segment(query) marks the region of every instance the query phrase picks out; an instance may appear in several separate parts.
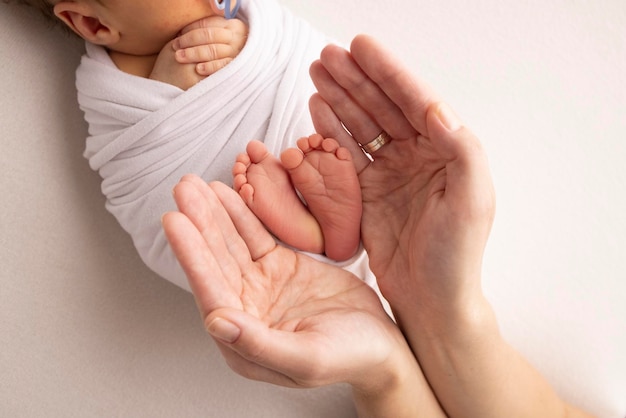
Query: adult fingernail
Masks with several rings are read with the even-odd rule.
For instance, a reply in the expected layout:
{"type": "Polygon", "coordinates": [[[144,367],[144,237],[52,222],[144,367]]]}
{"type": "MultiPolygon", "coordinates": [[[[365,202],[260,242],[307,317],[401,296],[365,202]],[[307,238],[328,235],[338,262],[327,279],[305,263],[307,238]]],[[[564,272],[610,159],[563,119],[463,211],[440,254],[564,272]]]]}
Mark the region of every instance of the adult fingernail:
{"type": "Polygon", "coordinates": [[[440,103],[438,107],[437,112],[438,117],[444,126],[451,132],[456,131],[462,127],[462,123],[459,118],[456,114],[448,105],[444,103],[440,103]]]}
{"type": "Polygon", "coordinates": [[[222,318],[216,318],[211,321],[207,327],[208,332],[214,337],[225,342],[229,344],[233,343],[237,340],[240,335],[241,331],[236,325],[229,321],[222,318]]]}

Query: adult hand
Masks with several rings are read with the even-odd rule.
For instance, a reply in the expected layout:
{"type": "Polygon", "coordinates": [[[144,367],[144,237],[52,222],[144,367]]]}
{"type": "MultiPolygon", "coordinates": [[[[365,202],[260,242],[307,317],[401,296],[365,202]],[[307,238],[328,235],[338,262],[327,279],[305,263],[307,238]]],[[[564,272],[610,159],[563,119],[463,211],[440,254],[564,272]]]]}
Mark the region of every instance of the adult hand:
{"type": "Polygon", "coordinates": [[[180,211],[166,214],[163,218],[163,225],[168,239],[188,278],[206,328],[215,339],[231,368],[245,377],[291,387],[311,387],[344,381],[354,386],[356,396],[373,412],[378,404],[386,412],[393,403],[408,411],[435,411],[439,408],[403,336],[384,310],[377,296],[370,287],[347,271],[315,260],[278,245],[244,203],[236,192],[221,183],[207,184],[197,176],[184,176],[175,189],[175,199],[180,211]],[[408,394],[407,399],[401,401],[397,398],[408,394]]]}
{"type": "Polygon", "coordinates": [[[324,50],[319,61],[312,66],[311,73],[319,92],[311,101],[311,109],[317,131],[323,135],[337,138],[344,146],[351,147],[362,187],[363,203],[362,238],[383,295],[387,298],[433,389],[449,416],[478,417],[499,417],[504,416],[537,417],[588,416],[562,401],[546,381],[500,335],[494,313],[482,293],[480,284],[482,257],[495,212],[495,198],[486,158],[479,141],[435,94],[371,38],[360,36],[353,41],[350,53],[332,45],[324,50]],[[383,129],[391,136],[391,142],[374,152],[370,162],[355,143],[368,144],[383,129]]]}
{"type": "MultiPolygon", "coordinates": [[[[317,131],[323,135],[337,138],[342,144],[352,149],[362,187],[363,201],[362,237],[381,290],[390,302],[399,321],[404,321],[401,307],[407,303],[447,310],[448,315],[456,309],[465,309],[464,302],[474,300],[475,293],[480,293],[482,255],[490,231],[495,209],[495,198],[486,157],[477,138],[459,122],[450,109],[438,99],[429,87],[414,77],[392,56],[368,36],[359,36],[353,41],[350,52],[331,45],[323,51],[320,60],[311,66],[311,75],[320,94],[311,99],[311,109],[317,131]],[[384,129],[393,140],[374,153],[372,162],[362,153],[354,140],[364,144],[375,138],[384,129]],[[343,126],[353,135],[348,135],[343,126]]],[[[417,313],[432,313],[424,309],[417,313]]],[[[420,319],[412,317],[406,321],[420,319]]]]}
{"type": "Polygon", "coordinates": [[[238,19],[226,19],[220,16],[212,16],[194,22],[182,29],[180,36],[174,40],[173,48],[176,52],[176,60],[182,64],[195,64],[196,72],[202,76],[208,76],[223,68],[239,54],[245,45],[248,34],[248,26],[242,21],[238,19]]]}

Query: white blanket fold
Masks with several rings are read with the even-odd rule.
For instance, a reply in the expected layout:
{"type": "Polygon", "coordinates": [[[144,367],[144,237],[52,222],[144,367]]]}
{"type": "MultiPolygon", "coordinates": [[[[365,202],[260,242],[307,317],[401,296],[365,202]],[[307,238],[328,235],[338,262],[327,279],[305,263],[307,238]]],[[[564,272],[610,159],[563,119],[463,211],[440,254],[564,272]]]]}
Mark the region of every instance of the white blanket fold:
{"type": "MultiPolygon", "coordinates": [[[[246,0],[240,12],[250,27],[248,41],[239,56],[223,69],[186,91],[167,84],[126,74],[117,69],[104,49],[89,44],[77,72],[78,100],[89,126],[85,155],[94,170],[98,170],[102,178],[102,192],[107,197],[106,207],[130,235],[143,261],[159,275],[189,291],[188,284],[168,245],[160,224],[161,214],[176,208],[170,193],[172,188],[185,173],[196,173],[208,181],[219,180],[231,184],[231,169],[236,155],[244,150],[250,139],[261,139],[275,156],[299,137],[311,134],[313,129],[308,110],[308,100],[314,90],[308,74],[310,63],[317,58],[327,39],[303,21],[294,17],[273,0],[246,0]]],[[[360,255],[349,263],[358,265],[356,273],[364,277],[364,256],[360,255]]]]}

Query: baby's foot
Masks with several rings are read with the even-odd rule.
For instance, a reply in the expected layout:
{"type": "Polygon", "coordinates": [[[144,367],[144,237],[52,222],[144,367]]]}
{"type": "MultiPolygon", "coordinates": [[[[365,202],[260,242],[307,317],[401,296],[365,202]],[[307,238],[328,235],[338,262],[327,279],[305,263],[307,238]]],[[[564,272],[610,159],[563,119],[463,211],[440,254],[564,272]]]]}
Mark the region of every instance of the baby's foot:
{"type": "Polygon", "coordinates": [[[324,139],[321,135],[317,134],[298,140],[298,149],[292,148],[283,152],[280,159],[288,172],[295,187],[300,192],[307,204],[310,212],[314,215],[323,232],[326,256],[336,260],[344,260],[350,258],[357,251],[360,241],[360,226],[362,210],[361,189],[349,150],[340,146],[336,140],[329,138],[324,139]]]}
{"type": "Polygon", "coordinates": [[[275,236],[285,243],[301,250],[316,253],[324,253],[324,243],[321,229],[318,223],[299,198],[290,180],[289,176],[277,158],[270,154],[264,144],[258,141],[251,141],[246,148],[246,152],[239,155],[233,168],[234,188],[240,195],[253,212],[275,236]]]}

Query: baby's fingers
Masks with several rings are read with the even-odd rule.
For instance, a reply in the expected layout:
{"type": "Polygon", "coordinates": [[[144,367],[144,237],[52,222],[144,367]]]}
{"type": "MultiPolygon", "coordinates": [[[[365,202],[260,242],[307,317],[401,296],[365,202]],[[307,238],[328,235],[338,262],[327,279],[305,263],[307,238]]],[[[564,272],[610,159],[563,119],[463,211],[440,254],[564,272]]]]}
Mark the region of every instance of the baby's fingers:
{"type": "Polygon", "coordinates": [[[196,66],[196,72],[199,76],[203,76],[207,77],[215,73],[223,68],[232,61],[232,58],[225,58],[221,59],[203,63],[198,63],[196,66]]]}
{"type": "Polygon", "coordinates": [[[198,20],[193,22],[182,29],[181,31],[182,35],[197,29],[212,28],[222,28],[231,27],[233,24],[233,22],[239,22],[240,24],[246,26],[243,22],[238,19],[233,19],[229,20],[221,16],[210,16],[198,20]]]}
{"type": "Polygon", "coordinates": [[[177,50],[175,54],[176,61],[182,64],[196,63],[200,63],[223,59],[224,58],[233,58],[237,56],[238,52],[230,44],[211,44],[207,45],[204,45],[177,50]]]}
{"type": "Polygon", "coordinates": [[[242,36],[241,34],[237,34],[229,29],[217,27],[211,27],[209,28],[200,28],[184,33],[174,40],[172,45],[174,50],[177,50],[204,45],[215,44],[228,44],[233,43],[236,36],[242,36]]]}
{"type": "Polygon", "coordinates": [[[237,53],[231,46],[220,44],[214,44],[184,49],[176,51],[176,61],[182,64],[187,64],[196,63],[195,69],[197,74],[201,76],[209,76],[223,68],[233,60],[237,53]]]}

